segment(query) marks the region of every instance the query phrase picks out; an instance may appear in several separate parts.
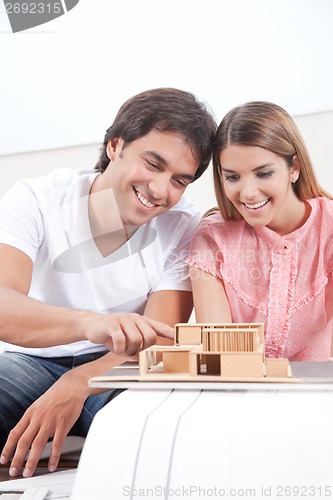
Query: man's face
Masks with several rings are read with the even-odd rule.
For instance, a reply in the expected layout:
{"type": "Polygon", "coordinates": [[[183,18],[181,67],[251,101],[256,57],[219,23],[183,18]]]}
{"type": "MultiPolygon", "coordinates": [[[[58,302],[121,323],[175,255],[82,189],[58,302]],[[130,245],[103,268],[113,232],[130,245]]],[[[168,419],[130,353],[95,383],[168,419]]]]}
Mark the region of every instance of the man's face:
{"type": "Polygon", "coordinates": [[[170,209],[179,201],[187,186],[194,178],[199,163],[193,156],[190,148],[180,136],[172,132],[166,132],[150,131],[148,134],[130,143],[124,147],[123,139],[114,139],[109,141],[107,149],[110,162],[106,170],[100,177],[99,189],[112,189],[117,205],[120,217],[126,226],[140,226],[154,217],[163,213],[170,209]]]}

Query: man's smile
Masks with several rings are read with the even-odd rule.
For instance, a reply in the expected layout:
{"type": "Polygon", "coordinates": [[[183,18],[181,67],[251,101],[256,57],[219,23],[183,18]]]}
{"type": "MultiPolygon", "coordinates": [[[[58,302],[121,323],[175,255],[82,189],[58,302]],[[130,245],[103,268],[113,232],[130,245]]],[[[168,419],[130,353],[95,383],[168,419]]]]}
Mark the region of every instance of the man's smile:
{"type": "Polygon", "coordinates": [[[148,208],[152,208],[158,206],[160,205],[158,205],[153,203],[146,198],[142,193],[138,191],[134,188],[134,191],[137,197],[142,205],[148,208]]]}

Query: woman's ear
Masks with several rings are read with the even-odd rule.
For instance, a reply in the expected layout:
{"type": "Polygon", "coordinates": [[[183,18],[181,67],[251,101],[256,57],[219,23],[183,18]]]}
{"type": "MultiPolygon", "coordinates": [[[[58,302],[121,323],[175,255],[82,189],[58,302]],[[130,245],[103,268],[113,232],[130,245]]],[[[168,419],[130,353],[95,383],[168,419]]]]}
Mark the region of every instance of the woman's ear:
{"type": "Polygon", "coordinates": [[[297,155],[294,155],[293,157],[293,161],[290,170],[290,174],[291,182],[294,183],[298,180],[300,173],[300,165],[299,160],[297,155]]]}
{"type": "Polygon", "coordinates": [[[110,161],[113,161],[116,153],[117,151],[121,150],[123,144],[123,140],[120,138],[113,138],[109,140],[106,147],[106,152],[108,157],[110,161]]]}

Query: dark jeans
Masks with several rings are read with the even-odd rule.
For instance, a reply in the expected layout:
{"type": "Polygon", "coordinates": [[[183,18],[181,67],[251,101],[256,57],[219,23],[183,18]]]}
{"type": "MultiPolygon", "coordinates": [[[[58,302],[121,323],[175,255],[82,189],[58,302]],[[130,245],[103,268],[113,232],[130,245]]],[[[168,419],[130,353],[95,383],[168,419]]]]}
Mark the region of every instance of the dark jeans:
{"type": "MultiPolygon", "coordinates": [[[[6,442],[9,432],[20,420],[28,407],[43,394],[65,373],[71,369],[101,357],[103,353],[88,354],[74,357],[48,358],[37,357],[15,352],[0,353],[0,452],[6,442]]],[[[110,390],[97,395],[88,397],[79,418],[69,433],[80,436],[86,436],[92,421],[98,410],[114,397],[122,391],[118,390],[110,390]]]]}

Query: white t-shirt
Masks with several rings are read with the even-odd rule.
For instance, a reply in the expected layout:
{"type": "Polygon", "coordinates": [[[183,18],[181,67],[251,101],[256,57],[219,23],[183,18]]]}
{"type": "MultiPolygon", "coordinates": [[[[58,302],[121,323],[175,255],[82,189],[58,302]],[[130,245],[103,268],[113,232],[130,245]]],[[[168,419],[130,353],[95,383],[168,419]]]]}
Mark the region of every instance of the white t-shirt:
{"type": "MultiPolygon", "coordinates": [[[[57,169],[47,176],[34,179],[24,179],[18,182],[5,194],[0,203],[0,242],[17,248],[28,255],[33,261],[33,274],[29,296],[49,304],[106,313],[119,312],[132,312],[143,313],[149,295],[156,290],[191,290],[186,258],[190,240],[200,220],[200,212],[183,197],[175,207],[140,227],[127,243],[107,257],[103,257],[97,248],[91,233],[88,214],[88,197],[91,186],[99,172],[88,170],[57,169]]],[[[29,349],[5,343],[5,350],[24,352],[38,356],[69,356],[105,350],[105,346],[98,346],[87,341],[40,349],[29,349]]]]}

